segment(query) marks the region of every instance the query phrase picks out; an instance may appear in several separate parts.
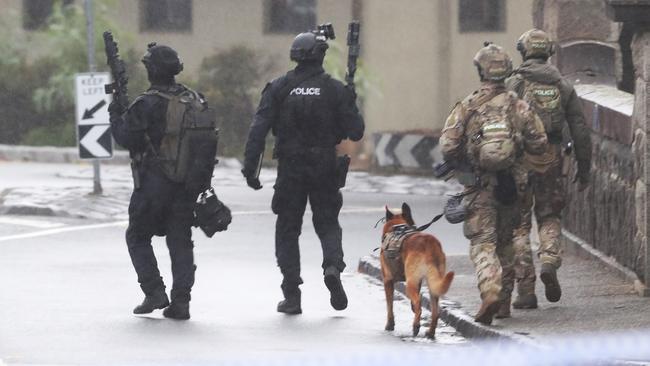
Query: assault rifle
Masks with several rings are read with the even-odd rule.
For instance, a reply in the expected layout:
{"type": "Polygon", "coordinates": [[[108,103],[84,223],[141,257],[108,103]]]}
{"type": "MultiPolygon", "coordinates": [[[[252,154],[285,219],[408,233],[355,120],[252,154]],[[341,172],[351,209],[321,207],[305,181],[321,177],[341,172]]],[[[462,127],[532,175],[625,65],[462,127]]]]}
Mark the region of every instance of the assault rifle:
{"type": "Polygon", "coordinates": [[[107,58],[107,65],[109,66],[114,82],[110,84],[105,85],[105,94],[111,94],[124,111],[128,108],[128,92],[127,88],[128,80],[124,63],[120,58],[118,46],[114,39],[112,34],[109,30],[103,33],[103,37],[105,46],[105,51],[107,58]]]}
{"type": "Polygon", "coordinates": [[[349,23],[347,38],[348,52],[348,60],[347,67],[348,69],[345,78],[347,85],[354,88],[354,78],[357,68],[357,60],[359,56],[360,52],[359,36],[360,34],[360,21],[353,21],[349,23]]]}
{"type": "Polygon", "coordinates": [[[467,186],[471,186],[477,183],[477,177],[468,163],[463,161],[460,162],[456,161],[444,161],[441,163],[436,164],[433,168],[433,173],[436,178],[445,180],[446,181],[454,177],[457,179],[460,184],[467,186]]]}
{"type": "MultiPolygon", "coordinates": [[[[105,46],[105,51],[107,59],[107,65],[109,66],[114,83],[104,85],[106,94],[112,94],[114,102],[117,103],[122,111],[126,111],[129,105],[127,85],[128,79],[124,62],[120,58],[118,46],[109,30],[103,33],[103,38],[105,46]]],[[[131,162],[131,167],[135,190],[140,189],[140,174],[139,169],[143,160],[143,154],[130,152],[131,162]]]]}

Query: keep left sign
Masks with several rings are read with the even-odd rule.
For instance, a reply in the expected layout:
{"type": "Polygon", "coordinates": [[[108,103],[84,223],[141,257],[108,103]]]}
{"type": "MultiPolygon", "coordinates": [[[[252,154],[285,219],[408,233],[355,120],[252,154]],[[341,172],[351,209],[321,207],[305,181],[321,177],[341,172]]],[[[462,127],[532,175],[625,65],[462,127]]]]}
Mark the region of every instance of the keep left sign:
{"type": "Polygon", "coordinates": [[[111,158],[113,154],[108,107],[112,96],[105,94],[104,85],[110,83],[110,73],[84,73],[75,75],[76,113],[77,135],[80,159],[86,159],[111,158]]]}

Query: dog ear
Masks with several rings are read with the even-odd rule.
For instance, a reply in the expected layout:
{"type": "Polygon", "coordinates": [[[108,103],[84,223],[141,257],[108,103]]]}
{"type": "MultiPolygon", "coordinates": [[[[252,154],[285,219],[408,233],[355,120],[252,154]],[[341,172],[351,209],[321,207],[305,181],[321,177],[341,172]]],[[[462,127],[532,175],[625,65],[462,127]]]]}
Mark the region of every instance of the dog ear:
{"type": "Polygon", "coordinates": [[[391,220],[394,216],[394,215],[389,209],[387,205],[385,206],[386,214],[386,220],[391,220]]]}
{"type": "Polygon", "coordinates": [[[415,225],[414,220],[413,221],[411,210],[408,204],[407,203],[403,203],[402,206],[402,216],[407,223],[412,226],[413,225],[415,225]]]}

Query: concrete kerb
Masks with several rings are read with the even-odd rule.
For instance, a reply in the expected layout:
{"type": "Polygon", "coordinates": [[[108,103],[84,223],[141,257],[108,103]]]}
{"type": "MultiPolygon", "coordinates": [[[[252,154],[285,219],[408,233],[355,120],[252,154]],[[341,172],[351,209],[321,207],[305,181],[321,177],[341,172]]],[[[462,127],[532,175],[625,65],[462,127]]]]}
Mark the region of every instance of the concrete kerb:
{"type": "Polygon", "coordinates": [[[565,250],[570,253],[582,258],[598,262],[611,269],[621,278],[634,285],[634,288],[640,296],[650,297],[650,290],[639,278],[633,271],[625,267],[619,263],[613,258],[608,256],[594,248],[584,241],[573,234],[565,230],[562,230],[563,244],[565,250]]]}
{"type": "MultiPolygon", "coordinates": [[[[522,343],[528,346],[540,347],[540,344],[536,342],[532,339],[519,334],[502,330],[498,330],[475,322],[472,316],[463,311],[458,303],[445,298],[440,300],[439,313],[439,317],[445,322],[456,329],[462,335],[467,338],[499,340],[522,343]]],[[[382,275],[378,258],[375,256],[367,256],[360,259],[358,269],[359,272],[365,274],[382,281],[382,275]]],[[[424,294],[422,297],[422,306],[428,308],[430,307],[428,295],[424,294]]],[[[405,294],[405,287],[403,282],[398,282],[395,287],[400,293],[405,294]]]]}
{"type": "MultiPolygon", "coordinates": [[[[79,150],[75,147],[28,146],[16,145],[6,145],[0,144],[0,161],[14,161],[31,162],[54,163],[78,163],[82,161],[79,157],[79,150]]],[[[102,164],[128,164],[130,160],[127,151],[116,150],[112,159],[101,159],[102,164]]]]}

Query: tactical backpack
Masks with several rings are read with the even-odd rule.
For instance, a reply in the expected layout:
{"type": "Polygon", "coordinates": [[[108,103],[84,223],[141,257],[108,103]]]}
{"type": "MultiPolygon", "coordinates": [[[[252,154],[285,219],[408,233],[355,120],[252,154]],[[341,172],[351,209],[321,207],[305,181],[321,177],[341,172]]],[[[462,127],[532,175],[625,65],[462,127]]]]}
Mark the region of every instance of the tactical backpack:
{"type": "Polygon", "coordinates": [[[482,104],[475,110],[471,130],[469,152],[480,169],[487,172],[495,172],[508,169],[514,165],[519,149],[517,135],[511,116],[516,98],[509,93],[501,93],[482,104]]]}
{"type": "MultiPolygon", "coordinates": [[[[219,133],[216,127],[216,116],[215,111],[207,106],[207,104],[197,92],[187,88],[178,95],[165,93],[157,90],[150,90],[145,94],[156,95],[168,100],[168,105],[166,116],[165,132],[156,157],[164,174],[171,180],[178,183],[188,183],[188,177],[197,178],[193,173],[193,169],[204,170],[206,165],[214,166],[219,133]]],[[[203,178],[210,180],[212,176],[203,178]]]]}
{"type": "Polygon", "coordinates": [[[559,83],[549,84],[531,81],[524,79],[522,99],[530,105],[543,122],[546,131],[548,135],[561,135],[564,124],[564,115],[561,102],[561,95],[559,87],[559,83]]]}

